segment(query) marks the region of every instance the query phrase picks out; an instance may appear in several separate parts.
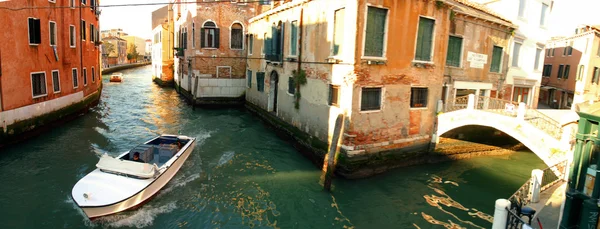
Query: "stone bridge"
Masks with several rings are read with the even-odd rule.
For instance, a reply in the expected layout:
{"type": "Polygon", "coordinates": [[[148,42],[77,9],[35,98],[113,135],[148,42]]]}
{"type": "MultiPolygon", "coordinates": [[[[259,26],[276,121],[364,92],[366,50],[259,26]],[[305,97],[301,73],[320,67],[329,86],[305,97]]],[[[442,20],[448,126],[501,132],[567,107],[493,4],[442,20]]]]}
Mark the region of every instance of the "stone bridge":
{"type": "Polygon", "coordinates": [[[438,123],[436,136],[440,136],[449,131],[459,127],[471,125],[484,126],[494,128],[507,134],[524,144],[528,148],[543,160],[548,166],[552,166],[567,159],[567,155],[569,155],[571,150],[571,142],[577,127],[573,123],[564,125],[540,112],[538,110],[529,108],[525,103],[520,103],[482,96],[476,96],[472,94],[470,95],[456,98],[454,101],[448,101],[444,108],[444,112],[438,115],[438,123]]]}

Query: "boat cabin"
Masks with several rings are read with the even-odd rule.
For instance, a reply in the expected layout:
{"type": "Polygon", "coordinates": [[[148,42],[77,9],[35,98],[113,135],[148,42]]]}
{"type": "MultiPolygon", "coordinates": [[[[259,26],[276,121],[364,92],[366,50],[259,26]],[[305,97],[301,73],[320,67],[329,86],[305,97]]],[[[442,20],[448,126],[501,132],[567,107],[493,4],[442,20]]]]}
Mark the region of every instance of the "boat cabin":
{"type": "Polygon", "coordinates": [[[133,160],[134,154],[139,153],[139,158],[145,163],[152,164],[156,164],[159,168],[163,165],[168,161],[184,147],[190,140],[186,138],[179,138],[176,136],[161,136],[143,144],[138,145],[120,158],[118,159],[127,160],[133,160]]]}

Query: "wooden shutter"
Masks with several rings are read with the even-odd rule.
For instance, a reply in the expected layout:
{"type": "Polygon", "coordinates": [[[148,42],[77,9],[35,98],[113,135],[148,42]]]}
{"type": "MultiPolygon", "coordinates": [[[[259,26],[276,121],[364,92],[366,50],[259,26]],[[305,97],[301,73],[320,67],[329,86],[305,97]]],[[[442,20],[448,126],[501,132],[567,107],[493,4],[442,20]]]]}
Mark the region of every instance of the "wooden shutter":
{"type": "Polygon", "coordinates": [[[202,28],[200,30],[200,46],[201,48],[205,48],[206,47],[205,44],[205,30],[206,29],[202,28]]]}
{"type": "Polygon", "coordinates": [[[40,19],[33,19],[33,32],[34,42],[32,43],[41,44],[41,34],[40,19]]]}
{"type": "Polygon", "coordinates": [[[279,43],[278,51],[277,55],[278,53],[277,59],[278,57],[278,61],[282,61],[283,59],[284,52],[283,52],[285,44],[285,23],[280,23],[281,25],[280,30],[278,34],[280,34],[280,38],[278,39],[279,43]]]}
{"type": "Polygon", "coordinates": [[[450,66],[459,67],[460,65],[461,56],[460,55],[462,43],[462,38],[458,37],[450,36],[449,38],[447,55],[447,59],[446,63],[450,66]]]}
{"type": "Polygon", "coordinates": [[[220,48],[220,30],[219,28],[215,28],[215,45],[214,43],[215,48],[220,48]]]}
{"type": "Polygon", "coordinates": [[[421,17],[419,21],[419,25],[417,41],[417,45],[415,57],[416,60],[431,61],[431,55],[433,35],[433,31],[434,21],[431,19],[421,17]]]}
{"type": "Polygon", "coordinates": [[[383,50],[385,34],[385,30],[387,11],[388,10],[384,9],[373,7],[369,7],[367,17],[367,26],[365,34],[365,41],[364,56],[370,56],[383,57],[383,50]]]}

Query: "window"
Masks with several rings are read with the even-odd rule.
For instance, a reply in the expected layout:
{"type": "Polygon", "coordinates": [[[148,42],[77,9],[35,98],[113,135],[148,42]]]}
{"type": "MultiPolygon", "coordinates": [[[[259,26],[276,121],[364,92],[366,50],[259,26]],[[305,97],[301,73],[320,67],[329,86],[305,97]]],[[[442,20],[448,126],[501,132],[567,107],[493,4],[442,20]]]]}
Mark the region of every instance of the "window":
{"type": "Polygon", "coordinates": [[[460,67],[461,63],[461,57],[462,43],[463,39],[459,37],[451,36],[450,35],[448,45],[447,60],[446,64],[449,66],[458,67],[460,67]]]}
{"type": "Polygon", "coordinates": [[[95,82],[95,68],[93,67],[91,67],[91,76],[92,82],[95,82]]]}
{"type": "Polygon", "coordinates": [[[335,11],[334,16],[334,24],[333,45],[333,53],[331,53],[335,56],[342,56],[342,46],[344,39],[344,28],[345,12],[345,8],[343,8],[335,11]]]}
{"type": "Polygon", "coordinates": [[[265,73],[263,72],[257,72],[256,74],[257,86],[257,90],[261,92],[264,92],[264,83],[265,73]]]}
{"type": "Polygon", "coordinates": [[[526,5],[526,0],[519,0],[519,4],[518,15],[520,17],[524,17],[526,5]]]}
{"type": "Polygon", "coordinates": [[[285,30],[282,21],[279,21],[277,24],[273,22],[271,29],[271,37],[268,37],[266,41],[266,51],[265,49],[266,54],[265,59],[269,61],[277,62],[281,62],[282,60],[283,49],[284,33],[285,30]]]}
{"type": "Polygon", "coordinates": [[[248,40],[248,54],[251,55],[253,54],[253,47],[254,35],[252,34],[250,34],[248,40]]]}
{"type": "Polygon", "coordinates": [[[247,87],[250,88],[252,87],[252,72],[251,70],[247,70],[246,74],[247,80],[247,87]]]}
{"type": "Polygon", "coordinates": [[[89,33],[90,31],[89,37],[90,42],[94,42],[95,40],[94,33],[95,35],[95,29],[94,25],[90,23],[90,28],[89,33]]]}
{"type": "Polygon", "coordinates": [[[69,40],[70,47],[75,48],[76,46],[75,39],[76,41],[76,30],[74,25],[70,25],[69,30],[70,37],[69,40]]]}
{"type": "Polygon", "coordinates": [[[559,79],[563,77],[564,69],[564,65],[559,65],[558,73],[557,75],[557,79],[559,79]]]}
{"type": "Polygon", "coordinates": [[[536,51],[536,53],[534,65],[534,70],[539,70],[540,60],[542,50],[541,48],[537,48],[536,51]]]}
{"type": "Polygon", "coordinates": [[[570,42],[569,47],[568,45],[568,49],[567,52],[568,50],[568,55],[571,56],[572,54],[572,49],[573,51],[572,45],[573,47],[573,42],[570,42]]]}
{"type": "Polygon", "coordinates": [[[519,67],[519,57],[521,45],[521,43],[519,43],[515,42],[514,44],[513,51],[513,55],[512,66],[515,67],[519,67]]]}
{"type": "Polygon", "coordinates": [[[34,18],[28,18],[28,25],[29,43],[30,45],[34,45],[41,44],[41,36],[40,19],[34,18]]]}
{"type": "Polygon", "coordinates": [[[540,25],[541,26],[545,26],[546,24],[546,19],[548,7],[548,5],[544,4],[542,4],[541,14],[540,25]]]}
{"type": "Polygon", "coordinates": [[[81,38],[82,40],[86,40],[86,27],[85,20],[81,20],[81,38]]]}
{"type": "Polygon", "coordinates": [[[69,5],[73,10],[75,7],[75,0],[69,0],[69,5]]]}
{"type": "Polygon", "coordinates": [[[581,81],[584,75],[584,65],[580,65],[579,68],[578,74],[576,79],[577,81],[581,81]]]}
{"type": "Polygon", "coordinates": [[[31,73],[32,91],[32,97],[35,98],[41,97],[47,95],[46,88],[46,80],[45,78],[46,76],[45,72],[38,72],[34,73],[31,73]]]}
{"type": "Polygon", "coordinates": [[[192,48],[195,48],[195,23],[192,23],[192,48]]]}
{"type": "Polygon", "coordinates": [[[594,67],[593,77],[592,79],[592,83],[594,83],[598,84],[599,77],[600,71],[600,69],[598,67],[594,67]]]}
{"type": "Polygon", "coordinates": [[[219,30],[214,22],[208,21],[207,22],[206,21],[201,29],[201,48],[219,48],[219,30]]]}
{"type": "Polygon", "coordinates": [[[413,108],[418,108],[427,107],[428,92],[428,88],[411,88],[411,96],[410,107],[413,108]]]}
{"type": "Polygon", "coordinates": [[[230,42],[231,40],[230,47],[232,49],[239,49],[239,50],[243,49],[243,28],[241,24],[239,23],[234,23],[231,27],[230,42]]]}
{"type": "Polygon", "coordinates": [[[291,24],[290,49],[290,54],[291,56],[295,56],[297,55],[298,37],[298,26],[297,21],[292,21],[291,24]]]}
{"type": "Polygon", "coordinates": [[[295,93],[296,87],[295,82],[293,77],[289,77],[288,80],[288,93],[294,95],[295,93]]]}
{"type": "Polygon", "coordinates": [[[597,56],[600,56],[600,41],[599,43],[597,52],[597,56]]]}
{"type": "Polygon", "coordinates": [[[433,34],[434,26],[435,21],[431,19],[420,17],[419,24],[417,39],[417,45],[416,49],[415,60],[424,61],[432,61],[433,34]]]}
{"type": "Polygon", "coordinates": [[[73,68],[72,70],[73,86],[74,88],[78,88],[78,73],[76,68],[73,68]]]}
{"type": "MultiPolygon", "coordinates": [[[[180,41],[179,43],[183,49],[187,49],[188,38],[187,35],[187,27],[182,27],[180,33],[180,41]]],[[[160,40],[162,35],[160,32],[159,34],[159,38],[160,40]]]]}
{"type": "Polygon", "coordinates": [[[361,99],[361,111],[380,110],[381,108],[381,94],[382,88],[378,87],[380,88],[362,88],[361,99]]]}
{"type": "Polygon", "coordinates": [[[50,46],[56,46],[57,40],[56,22],[50,21],[49,24],[49,34],[50,46]]]}
{"type": "Polygon", "coordinates": [[[551,76],[552,66],[553,65],[548,64],[546,65],[544,65],[544,69],[543,70],[542,75],[546,77],[550,77],[551,76]]]}
{"type": "Polygon", "coordinates": [[[495,72],[499,73],[501,68],[501,63],[503,52],[503,47],[493,46],[492,59],[490,68],[490,72],[495,72]]]}
{"type": "Polygon", "coordinates": [[[563,76],[564,79],[568,79],[569,74],[570,70],[570,65],[566,65],[565,68],[563,76]]]}
{"type": "Polygon", "coordinates": [[[86,4],[86,0],[81,0],[81,2],[84,6],[86,4]]]}
{"type": "Polygon", "coordinates": [[[339,108],[339,86],[337,85],[329,85],[329,95],[328,104],[332,106],[338,106],[339,108]]]}
{"type": "Polygon", "coordinates": [[[83,68],[83,76],[82,74],[84,86],[87,86],[87,69],[85,68],[83,68]]]}
{"type": "Polygon", "coordinates": [[[56,3],[56,0],[47,0],[52,3],[56,3]]]}
{"type": "Polygon", "coordinates": [[[551,56],[554,57],[555,55],[555,48],[552,48],[551,56]]]}
{"type": "Polygon", "coordinates": [[[58,70],[54,70],[50,73],[52,73],[52,79],[53,89],[54,93],[56,93],[60,92],[60,81],[59,72],[58,70]]]}
{"type": "Polygon", "coordinates": [[[386,32],[387,9],[380,8],[368,6],[367,21],[365,34],[364,49],[364,56],[373,57],[384,57],[384,47],[386,32]]]}

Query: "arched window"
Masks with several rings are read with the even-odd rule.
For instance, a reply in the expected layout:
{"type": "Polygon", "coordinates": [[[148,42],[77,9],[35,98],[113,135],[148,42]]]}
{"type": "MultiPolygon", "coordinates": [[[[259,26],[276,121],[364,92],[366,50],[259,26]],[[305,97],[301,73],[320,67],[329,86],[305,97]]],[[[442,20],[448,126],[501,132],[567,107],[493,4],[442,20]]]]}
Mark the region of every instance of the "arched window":
{"type": "Polygon", "coordinates": [[[230,43],[230,48],[233,49],[243,49],[243,28],[241,24],[239,23],[235,23],[231,26],[230,43]]]}
{"type": "Polygon", "coordinates": [[[206,21],[203,25],[201,29],[201,48],[219,48],[219,29],[214,22],[210,21],[206,21]]]}

